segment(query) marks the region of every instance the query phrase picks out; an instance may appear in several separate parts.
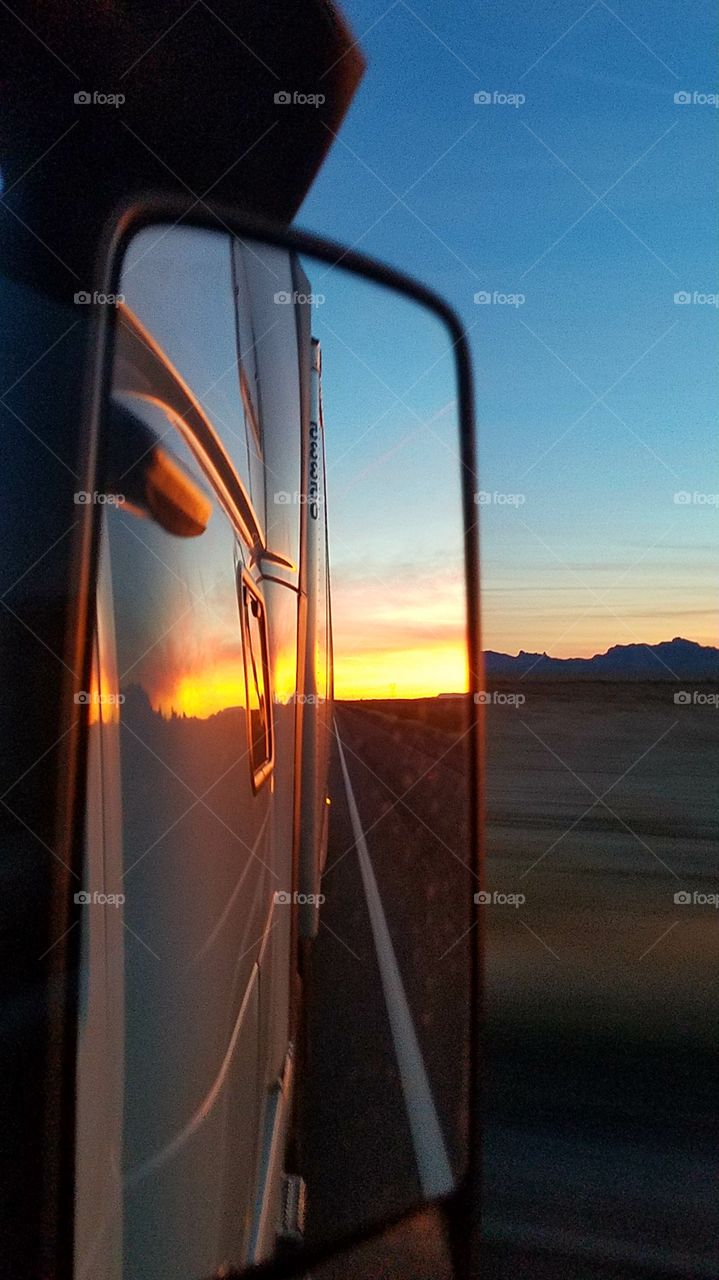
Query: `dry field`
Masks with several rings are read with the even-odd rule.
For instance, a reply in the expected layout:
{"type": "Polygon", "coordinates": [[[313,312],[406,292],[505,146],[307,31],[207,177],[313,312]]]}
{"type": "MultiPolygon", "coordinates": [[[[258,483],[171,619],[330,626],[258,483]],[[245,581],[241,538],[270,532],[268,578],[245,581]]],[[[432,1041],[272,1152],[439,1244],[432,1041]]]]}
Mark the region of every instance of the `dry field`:
{"type": "MultiPolygon", "coordinates": [[[[526,682],[494,684],[486,710],[488,887],[498,894],[524,895],[520,906],[494,902],[488,912],[490,1003],[498,1017],[543,1022],[561,1015],[567,1025],[601,1024],[605,1031],[639,1020],[646,1032],[705,1040],[715,1035],[709,1006],[718,970],[719,910],[711,902],[719,886],[719,689],[703,685],[700,692],[716,700],[686,705],[674,703],[674,682],[632,683],[526,682]],[[674,903],[675,893],[706,894],[707,902],[674,903]]],[[[421,738],[428,752],[443,753],[460,732],[462,705],[454,699],[422,699],[414,701],[361,705],[388,720],[404,720],[410,740],[421,738]]],[[[462,768],[461,749],[455,746],[444,759],[462,768]]]]}

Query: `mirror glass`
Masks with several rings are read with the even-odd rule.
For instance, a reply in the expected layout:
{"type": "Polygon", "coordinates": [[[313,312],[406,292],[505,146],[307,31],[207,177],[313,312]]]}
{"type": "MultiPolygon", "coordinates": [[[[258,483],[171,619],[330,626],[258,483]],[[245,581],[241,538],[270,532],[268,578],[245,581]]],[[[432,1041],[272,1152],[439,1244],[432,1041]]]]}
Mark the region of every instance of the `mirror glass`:
{"type": "Polygon", "coordinates": [[[451,1192],[466,1163],[470,915],[477,886],[469,849],[467,755],[469,715],[457,376],[452,336],[436,314],[400,293],[343,269],[225,231],[166,224],[144,227],[124,251],[113,327],[111,392],[104,407],[95,685],[89,719],[100,762],[89,786],[103,789],[104,835],[87,850],[114,902],[85,916],[87,1003],[80,1045],[77,1232],[81,1261],[94,1273],[192,1280],[265,1259],[292,1243],[325,1241],[451,1192]]]}

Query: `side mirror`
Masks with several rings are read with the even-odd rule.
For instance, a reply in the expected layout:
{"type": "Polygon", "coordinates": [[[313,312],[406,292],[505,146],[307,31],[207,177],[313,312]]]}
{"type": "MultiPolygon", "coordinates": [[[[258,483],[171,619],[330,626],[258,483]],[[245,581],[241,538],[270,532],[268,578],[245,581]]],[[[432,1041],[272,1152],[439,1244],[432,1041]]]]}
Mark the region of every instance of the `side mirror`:
{"type": "Polygon", "coordinates": [[[457,1275],[470,1274],[478,1240],[480,1139],[481,696],[476,471],[470,362],[463,328],[445,303],[416,283],[339,245],[220,209],[193,209],[161,198],[140,202],[111,228],[100,287],[119,302],[99,317],[92,432],[97,444],[97,489],[109,496],[82,514],[92,531],[97,608],[91,622],[103,703],[85,722],[90,745],[99,743],[115,819],[105,824],[102,848],[87,843],[88,880],[121,897],[98,945],[99,914],[82,914],[87,1012],[79,1032],[75,1174],[75,1265],[110,1275],[116,1267],[173,1280],[240,1274],[299,1275],[391,1223],[409,1234],[421,1276],[434,1230],[457,1275]]]}
{"type": "Polygon", "coordinates": [[[105,487],[106,497],[111,501],[129,505],[135,514],[155,520],[162,528],[178,537],[197,537],[205,531],[212,511],[212,503],[162,446],[160,439],[151,432],[137,415],[114,399],[109,406],[108,423],[109,457],[105,487]]]}

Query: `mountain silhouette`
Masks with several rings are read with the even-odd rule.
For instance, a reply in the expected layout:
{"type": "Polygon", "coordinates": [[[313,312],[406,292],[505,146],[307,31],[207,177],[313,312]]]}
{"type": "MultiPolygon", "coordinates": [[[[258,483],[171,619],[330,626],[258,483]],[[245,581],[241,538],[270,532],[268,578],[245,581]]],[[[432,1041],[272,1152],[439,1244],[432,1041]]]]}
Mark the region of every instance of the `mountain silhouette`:
{"type": "Polygon", "coordinates": [[[515,656],[493,651],[485,652],[486,675],[490,678],[501,679],[530,676],[536,679],[642,680],[719,681],[719,649],[677,637],[654,645],[640,644],[616,645],[590,658],[554,658],[547,655],[522,651],[515,656]]]}

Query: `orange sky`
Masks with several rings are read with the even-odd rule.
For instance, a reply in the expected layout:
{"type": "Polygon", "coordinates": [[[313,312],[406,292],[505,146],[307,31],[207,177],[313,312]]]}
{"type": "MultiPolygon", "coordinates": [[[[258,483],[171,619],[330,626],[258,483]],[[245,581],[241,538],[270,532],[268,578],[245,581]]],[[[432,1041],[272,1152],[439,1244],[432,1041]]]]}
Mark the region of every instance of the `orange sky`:
{"type": "MultiPolygon", "coordinates": [[[[463,585],[458,574],[446,581],[427,572],[406,578],[398,574],[390,589],[375,575],[353,580],[337,576],[333,590],[335,645],[335,694],[340,699],[432,696],[444,692],[459,692],[467,687],[463,624],[463,585]]],[[[544,591],[542,585],[488,592],[484,600],[483,648],[514,654],[522,649],[558,657],[591,657],[617,644],[658,643],[679,635],[709,645],[716,644],[716,611],[697,608],[690,581],[684,593],[675,590],[669,596],[661,583],[649,596],[624,583],[622,591],[608,589],[600,578],[592,594],[576,586],[544,591]]]]}
{"type": "Polygon", "coordinates": [[[467,688],[467,671],[464,636],[463,586],[459,575],[436,576],[428,574],[394,575],[390,585],[376,577],[345,577],[336,574],[333,586],[333,614],[335,670],[335,694],[338,699],[432,696],[444,692],[457,692],[467,688]]]}
{"type": "MultiPolygon", "coordinates": [[[[423,569],[392,573],[391,586],[366,569],[336,574],[333,587],[335,695],[338,699],[409,698],[464,691],[468,684],[464,632],[463,580],[460,573],[442,573],[427,565],[423,569]]],[[[612,606],[607,609],[594,600],[580,608],[575,593],[548,593],[544,612],[532,601],[535,626],[531,639],[526,635],[527,597],[509,592],[489,593],[485,616],[484,647],[514,654],[522,648],[558,657],[591,656],[617,643],[656,642],[681,634],[713,644],[714,615],[709,611],[678,616],[673,611],[647,610],[646,600],[636,599],[636,614],[626,608],[622,620],[612,606]]],[[[182,619],[126,674],[123,684],[142,683],[154,709],[167,717],[174,713],[205,718],[228,707],[244,707],[246,698],[242,654],[236,615],[231,608],[226,619],[207,613],[198,632],[190,615],[182,619]]],[[[274,656],[272,697],[283,702],[293,694],[295,681],[295,655],[292,647],[274,656]]]]}

